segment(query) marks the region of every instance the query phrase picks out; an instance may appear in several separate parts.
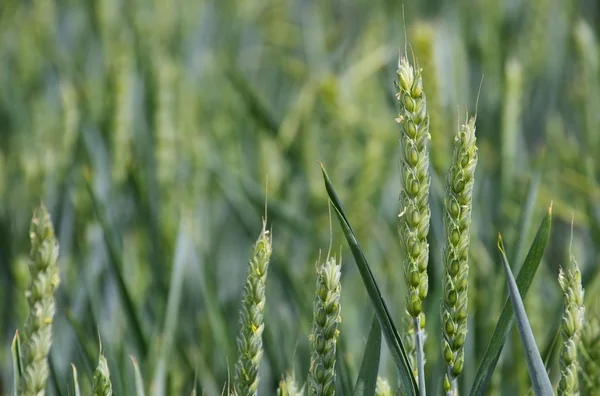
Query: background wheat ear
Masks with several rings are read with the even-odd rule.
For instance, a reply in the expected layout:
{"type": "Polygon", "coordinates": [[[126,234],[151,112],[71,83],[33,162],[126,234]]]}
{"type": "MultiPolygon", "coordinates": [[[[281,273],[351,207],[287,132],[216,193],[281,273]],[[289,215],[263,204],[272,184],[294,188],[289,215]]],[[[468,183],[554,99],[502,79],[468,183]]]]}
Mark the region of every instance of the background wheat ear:
{"type": "Polygon", "coordinates": [[[47,381],[49,374],[48,359],[52,338],[52,324],[55,312],[55,300],[54,293],[60,283],[58,262],[59,247],[54,234],[53,224],[46,209],[42,204],[34,213],[30,227],[30,235],[31,247],[29,263],[29,271],[31,278],[26,294],[29,311],[25,324],[22,346],[22,369],[19,394],[25,396],[34,395],[38,396],[44,395],[47,381]]]}
{"type": "Polygon", "coordinates": [[[304,384],[301,388],[298,385],[293,374],[288,374],[281,379],[277,391],[277,396],[301,396],[305,394],[305,389],[304,384]]]}
{"type": "Polygon", "coordinates": [[[332,257],[323,262],[317,261],[317,286],[314,300],[312,333],[310,337],[312,354],[308,382],[309,395],[330,396],[335,395],[335,379],[336,345],[339,334],[338,325],[341,320],[340,316],[341,308],[340,304],[341,286],[340,280],[341,274],[341,262],[332,257]]]}
{"type": "Polygon", "coordinates": [[[377,380],[375,392],[375,396],[391,396],[393,395],[391,386],[390,386],[389,382],[386,378],[379,376],[378,375],[377,380]]]}
{"type": "Polygon", "coordinates": [[[427,269],[429,258],[429,246],[427,240],[430,224],[429,190],[430,184],[428,143],[430,138],[429,133],[429,117],[427,111],[427,103],[424,91],[421,70],[412,66],[405,57],[400,57],[397,74],[398,78],[397,84],[398,90],[396,97],[400,104],[400,112],[396,120],[401,126],[400,142],[401,148],[401,179],[399,235],[405,252],[406,262],[404,269],[408,287],[407,310],[414,320],[415,336],[415,348],[420,392],[425,393],[425,382],[424,373],[425,359],[423,347],[424,341],[424,326],[423,301],[428,293],[428,280],[427,269]]]}
{"type": "Polygon", "coordinates": [[[445,238],[443,296],[441,305],[442,341],[442,355],[448,367],[444,384],[445,391],[449,394],[456,394],[456,378],[462,371],[464,364],[464,344],[467,333],[468,299],[468,275],[469,265],[468,260],[470,241],[470,233],[472,202],[472,193],[474,182],[474,176],[478,158],[475,133],[475,118],[473,117],[466,124],[461,126],[455,138],[454,151],[450,168],[447,174],[444,221],[445,238]]]}
{"type": "Polygon", "coordinates": [[[561,327],[562,341],[562,346],[559,360],[561,375],[557,390],[559,395],[571,396],[579,394],[578,367],[577,350],[580,343],[580,335],[584,322],[585,308],[583,303],[584,299],[584,293],[581,282],[581,275],[576,261],[571,253],[569,265],[565,268],[560,268],[558,279],[563,293],[564,309],[561,327]]]}
{"type": "Polygon", "coordinates": [[[237,339],[238,353],[234,383],[234,390],[241,396],[253,396],[257,394],[260,379],[259,374],[260,361],[263,353],[262,335],[264,327],[263,313],[266,300],[265,295],[265,287],[269,262],[272,251],[272,242],[270,232],[266,228],[266,222],[263,222],[263,227],[254,247],[252,257],[249,262],[246,282],[243,293],[242,305],[240,309],[239,332],[237,339]]]}

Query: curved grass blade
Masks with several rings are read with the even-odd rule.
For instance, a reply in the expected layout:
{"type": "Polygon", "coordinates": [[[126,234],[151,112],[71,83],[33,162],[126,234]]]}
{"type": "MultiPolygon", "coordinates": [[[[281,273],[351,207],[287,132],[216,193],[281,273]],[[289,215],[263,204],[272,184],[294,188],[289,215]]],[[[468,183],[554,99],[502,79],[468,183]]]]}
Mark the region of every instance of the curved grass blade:
{"type": "Polygon", "coordinates": [[[137,360],[134,356],[130,356],[134,369],[135,382],[136,396],[145,396],[144,385],[143,380],[137,360]]]}
{"type": "Polygon", "coordinates": [[[331,202],[334,207],[343,231],[354,257],[365,287],[369,296],[393,359],[399,371],[399,384],[401,388],[401,394],[406,395],[418,395],[418,387],[408,360],[405,349],[382,295],[356,237],[328,176],[322,164],[320,163],[326,189],[331,202]]]}
{"type": "Polygon", "coordinates": [[[498,247],[502,256],[502,261],[507,281],[508,289],[510,298],[514,307],[517,325],[525,353],[529,373],[532,383],[532,388],[535,395],[545,396],[554,394],[551,382],[549,378],[535,341],[531,327],[528,321],[526,311],[508,262],[500,233],[498,236],[498,247]]]}
{"type": "Polygon", "coordinates": [[[15,333],[11,346],[11,350],[13,369],[13,387],[12,396],[18,396],[18,390],[20,379],[22,373],[22,369],[21,348],[20,339],[18,329],[15,333]]]}
{"type": "Polygon", "coordinates": [[[75,365],[71,363],[73,376],[74,396],[81,396],[80,387],[79,387],[77,370],[75,365]]]}
{"type": "Polygon", "coordinates": [[[374,316],[370,329],[368,338],[365,347],[361,364],[353,394],[355,396],[374,396],[375,393],[379,368],[381,347],[381,328],[377,319],[378,318],[374,316]]]}
{"type": "MultiPolygon", "coordinates": [[[[505,304],[476,375],[470,394],[472,396],[483,396],[487,390],[505,342],[509,334],[514,318],[512,303],[508,299],[505,304]]],[[[516,279],[516,283],[520,294],[523,298],[525,297],[541,261],[550,234],[552,214],[552,206],[550,205],[546,215],[542,221],[523,264],[516,279]]]]}

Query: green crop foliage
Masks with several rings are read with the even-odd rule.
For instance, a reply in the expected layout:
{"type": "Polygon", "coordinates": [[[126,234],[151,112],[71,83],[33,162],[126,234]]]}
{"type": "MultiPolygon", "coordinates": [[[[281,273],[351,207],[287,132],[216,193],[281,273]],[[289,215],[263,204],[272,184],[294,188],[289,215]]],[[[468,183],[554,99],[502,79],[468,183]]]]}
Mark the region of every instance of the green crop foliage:
{"type": "Polygon", "coordinates": [[[325,394],[350,395],[442,394],[445,387],[462,395],[526,394],[532,387],[496,241],[499,233],[539,351],[555,392],[593,395],[598,389],[600,270],[600,44],[600,8],[596,1],[521,0],[511,1],[393,1],[157,0],[1,0],[0,7],[0,395],[112,394],[117,395],[325,394]],[[477,166],[455,156],[466,114],[475,116],[477,166]],[[563,319],[573,307],[564,294],[580,288],[586,313],[571,340],[563,319]],[[268,277],[252,265],[260,225],[269,240],[268,277]],[[468,173],[468,197],[449,186],[468,173]],[[571,256],[577,258],[576,286],[569,272],[571,256]],[[329,184],[325,188],[318,160],[328,172],[329,184]],[[371,332],[376,317],[382,337],[371,332]],[[364,347],[381,344],[380,354],[364,347]],[[552,229],[547,209],[552,204],[552,229]]]}

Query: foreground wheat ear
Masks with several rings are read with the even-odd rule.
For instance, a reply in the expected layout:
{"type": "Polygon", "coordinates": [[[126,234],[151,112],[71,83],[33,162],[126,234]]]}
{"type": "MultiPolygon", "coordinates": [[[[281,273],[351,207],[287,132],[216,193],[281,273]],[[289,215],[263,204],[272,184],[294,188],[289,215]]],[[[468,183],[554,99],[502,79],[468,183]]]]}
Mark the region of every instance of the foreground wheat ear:
{"type": "Polygon", "coordinates": [[[332,257],[327,259],[324,263],[317,262],[317,288],[314,300],[312,333],[310,337],[312,351],[308,382],[309,395],[330,396],[335,395],[335,379],[336,345],[339,334],[338,325],[340,321],[341,308],[340,304],[341,286],[340,282],[341,272],[341,262],[332,257]]]}
{"type": "Polygon", "coordinates": [[[246,283],[244,287],[242,305],[240,309],[239,330],[237,339],[238,351],[238,359],[236,365],[234,388],[237,395],[244,396],[253,396],[257,394],[259,383],[259,371],[260,361],[263,353],[262,336],[264,325],[263,313],[265,304],[265,287],[268,267],[272,251],[272,242],[270,233],[266,228],[266,222],[263,222],[263,227],[259,237],[254,246],[253,253],[248,266],[246,283]]]}
{"type": "Polygon", "coordinates": [[[408,285],[407,310],[414,320],[415,334],[415,343],[419,388],[420,394],[425,394],[424,366],[425,362],[423,347],[425,335],[425,318],[422,309],[422,304],[428,293],[428,280],[427,269],[429,257],[429,247],[427,241],[430,225],[429,189],[430,185],[428,144],[429,140],[429,120],[426,101],[420,69],[414,68],[405,57],[400,57],[398,65],[397,98],[400,104],[400,113],[396,120],[401,126],[400,144],[401,148],[401,181],[399,233],[406,257],[405,276],[408,285]]]}
{"type": "Polygon", "coordinates": [[[92,396],[112,396],[113,393],[109,370],[106,358],[104,356],[101,351],[99,359],[98,365],[96,369],[93,374],[92,381],[92,396]]]}
{"type": "Polygon", "coordinates": [[[562,341],[563,342],[559,361],[561,374],[560,380],[558,386],[558,394],[561,396],[570,396],[579,394],[577,352],[580,341],[580,335],[584,322],[584,318],[585,308],[583,304],[584,298],[584,293],[581,282],[581,275],[577,263],[571,254],[569,266],[566,269],[560,268],[558,280],[563,291],[564,310],[561,327],[562,341]]]}
{"type": "Polygon", "coordinates": [[[452,161],[446,180],[446,191],[444,221],[445,238],[443,296],[441,304],[441,320],[443,337],[442,342],[442,353],[447,366],[447,371],[444,381],[445,391],[449,394],[456,394],[456,378],[462,371],[464,363],[464,344],[467,332],[468,284],[468,256],[469,250],[472,201],[472,194],[475,170],[478,158],[475,133],[475,119],[473,116],[466,124],[461,126],[455,139],[452,161]]]}
{"type": "Polygon", "coordinates": [[[52,222],[46,209],[43,205],[35,211],[31,222],[30,231],[31,248],[29,264],[29,269],[31,280],[26,292],[26,296],[29,308],[29,313],[26,320],[23,334],[22,353],[22,373],[19,392],[20,396],[44,396],[49,372],[47,360],[51,345],[52,333],[52,324],[55,311],[55,300],[54,293],[60,282],[58,262],[59,247],[55,237],[52,222]]]}

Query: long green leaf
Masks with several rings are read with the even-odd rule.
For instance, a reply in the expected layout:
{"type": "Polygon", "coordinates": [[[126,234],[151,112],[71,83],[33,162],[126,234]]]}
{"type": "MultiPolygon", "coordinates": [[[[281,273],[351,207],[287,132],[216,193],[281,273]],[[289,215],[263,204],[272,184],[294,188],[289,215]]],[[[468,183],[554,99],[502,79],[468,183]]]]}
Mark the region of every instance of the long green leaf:
{"type": "Polygon", "coordinates": [[[375,393],[380,360],[381,342],[381,328],[377,319],[378,318],[374,316],[365,347],[361,364],[353,394],[355,396],[373,396],[375,393]]]}
{"type": "MultiPolygon", "coordinates": [[[[505,342],[509,334],[514,318],[512,303],[507,299],[500,317],[491,338],[475,378],[470,394],[472,396],[483,396],[487,390],[505,342]]],[[[545,217],[542,221],[522,267],[517,277],[516,282],[520,294],[523,298],[525,297],[540,263],[550,234],[552,214],[552,206],[550,206],[545,217]]]]}
{"type": "Polygon", "coordinates": [[[13,339],[11,346],[11,350],[13,369],[13,396],[18,396],[18,390],[20,379],[22,373],[22,369],[21,348],[20,339],[18,330],[17,330],[13,339]]]}
{"type": "Polygon", "coordinates": [[[322,164],[320,164],[327,192],[330,199],[334,207],[343,231],[354,257],[365,287],[370,298],[393,359],[399,371],[399,383],[402,395],[414,395],[418,394],[418,387],[407,357],[406,351],[377,284],[353,230],[338,198],[334,190],[330,180],[322,164]]]}
{"type": "Polygon", "coordinates": [[[532,383],[532,387],[534,394],[540,396],[553,395],[552,385],[547,373],[531,329],[524,306],[506,256],[501,236],[499,233],[498,240],[498,247],[502,256],[502,261],[507,280],[509,295],[513,305],[518,329],[525,353],[529,373],[532,383]]]}

